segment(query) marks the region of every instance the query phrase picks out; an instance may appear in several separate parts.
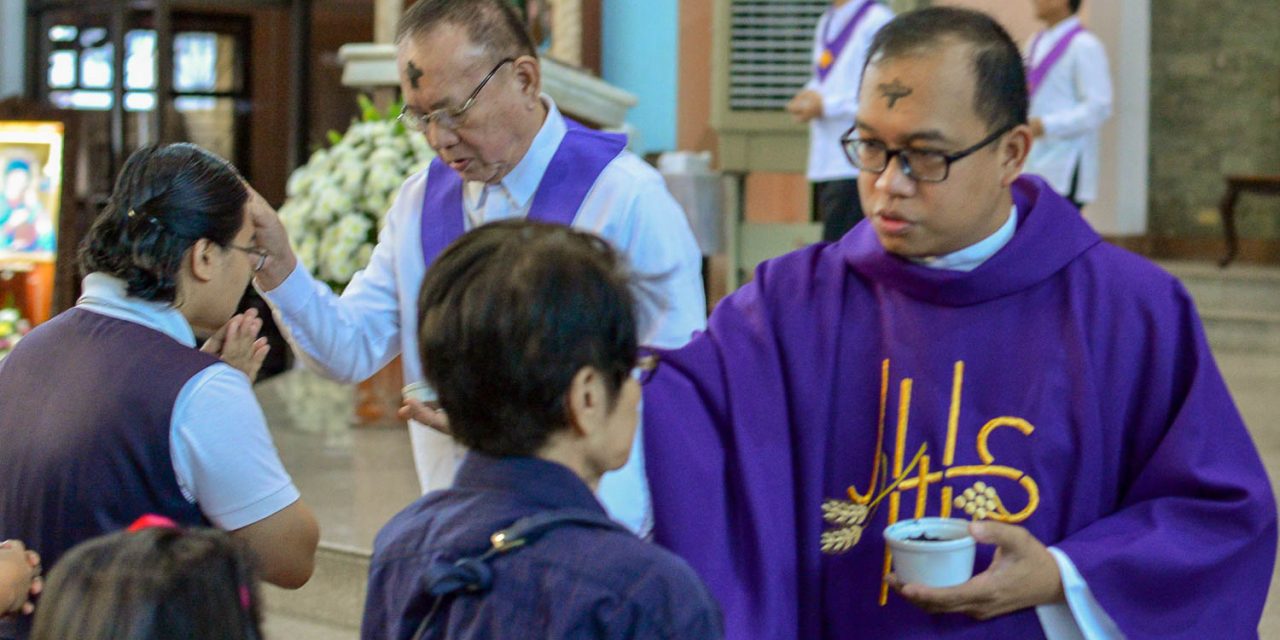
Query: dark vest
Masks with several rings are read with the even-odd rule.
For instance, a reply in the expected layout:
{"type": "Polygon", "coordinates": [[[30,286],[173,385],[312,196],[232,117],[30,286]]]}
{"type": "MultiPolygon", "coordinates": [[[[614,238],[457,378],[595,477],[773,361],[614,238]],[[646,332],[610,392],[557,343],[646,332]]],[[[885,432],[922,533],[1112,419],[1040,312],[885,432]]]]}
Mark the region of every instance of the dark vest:
{"type": "Polygon", "coordinates": [[[0,365],[0,539],[17,538],[39,553],[47,570],[72,546],[91,537],[125,528],[143,513],[160,513],[184,525],[210,525],[199,509],[183,497],[174,472],[170,448],[171,413],[180,390],[195,374],[220,361],[215,357],[186,346],[155,329],[75,308],[35,328],[0,365]]]}

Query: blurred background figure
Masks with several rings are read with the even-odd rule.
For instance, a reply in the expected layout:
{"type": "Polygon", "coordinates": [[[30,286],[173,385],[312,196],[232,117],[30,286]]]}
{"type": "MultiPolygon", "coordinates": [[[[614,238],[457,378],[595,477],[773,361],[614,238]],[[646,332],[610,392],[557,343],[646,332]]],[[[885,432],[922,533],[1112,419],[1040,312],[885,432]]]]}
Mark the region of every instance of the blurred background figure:
{"type": "Polygon", "coordinates": [[[1030,123],[1035,139],[1025,167],[1026,172],[1042,175],[1055,191],[1081,208],[1097,197],[1099,174],[1099,131],[1111,114],[1113,94],[1105,49],[1099,39],[1083,27],[1078,16],[1082,0],[1033,0],[1036,17],[1048,27],[1035,34],[1029,42],[1025,52],[1030,100],[1030,123]]]}
{"type": "Polygon", "coordinates": [[[893,17],[892,11],[874,0],[834,0],[817,24],[813,50],[813,76],[787,106],[787,110],[797,122],[807,122],[810,128],[809,155],[806,176],[813,186],[814,210],[824,226],[823,239],[831,241],[838,239],[863,217],[857,186],[858,170],[849,163],[840,147],[840,137],[852,127],[857,113],[857,98],[862,70],[872,36],[893,17]]]}

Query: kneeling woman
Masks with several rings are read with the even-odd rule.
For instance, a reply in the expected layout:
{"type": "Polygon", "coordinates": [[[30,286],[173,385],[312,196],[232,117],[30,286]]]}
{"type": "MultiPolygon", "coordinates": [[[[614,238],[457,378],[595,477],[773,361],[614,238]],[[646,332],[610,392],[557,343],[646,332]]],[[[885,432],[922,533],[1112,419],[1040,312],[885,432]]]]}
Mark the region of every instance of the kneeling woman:
{"type": "MultiPolygon", "coordinates": [[[[281,464],[250,383],[265,354],[265,344],[254,340],[261,321],[252,315],[232,316],[255,271],[272,258],[256,247],[250,213],[261,201],[229,163],[192,144],[143,147],[126,161],[107,207],[95,221],[79,253],[84,291],[76,306],[34,329],[0,365],[0,537],[21,538],[51,566],[75,543],[125,527],[145,512],[162,514],[182,525],[214,525],[243,540],[258,558],[265,581],[288,587],[302,586],[312,572],[319,529],[281,464]],[[195,349],[195,333],[213,334],[203,351],[195,349]]],[[[0,628],[0,638],[26,632],[0,628]]]]}

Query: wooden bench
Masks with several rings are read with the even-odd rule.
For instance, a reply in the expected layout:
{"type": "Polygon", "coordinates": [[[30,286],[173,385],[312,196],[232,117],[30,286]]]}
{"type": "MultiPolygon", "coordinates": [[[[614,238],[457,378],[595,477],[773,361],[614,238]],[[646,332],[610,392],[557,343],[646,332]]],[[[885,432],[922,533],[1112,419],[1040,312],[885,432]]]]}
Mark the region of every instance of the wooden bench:
{"type": "Polygon", "coordinates": [[[1238,240],[1235,222],[1235,205],[1241,193],[1254,193],[1268,195],[1280,195],[1280,176],[1252,176],[1234,175],[1226,176],[1227,190],[1221,201],[1219,209],[1222,219],[1227,251],[1223,258],[1219,261],[1219,266],[1225,267],[1234,260],[1238,252],[1238,240]]]}

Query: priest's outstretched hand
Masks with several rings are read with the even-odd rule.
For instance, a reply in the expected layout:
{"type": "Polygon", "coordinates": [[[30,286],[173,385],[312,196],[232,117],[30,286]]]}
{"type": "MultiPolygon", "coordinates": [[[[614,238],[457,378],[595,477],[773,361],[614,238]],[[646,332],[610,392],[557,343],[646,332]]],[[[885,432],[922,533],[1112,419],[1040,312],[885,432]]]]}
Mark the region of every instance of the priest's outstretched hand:
{"type": "Polygon", "coordinates": [[[930,613],[963,613],[981,621],[1029,607],[1063,602],[1065,597],[1057,564],[1046,546],[1023,527],[991,521],[970,523],[970,532],[979,543],[996,545],[997,549],[989,567],[963,584],[943,589],[902,582],[894,573],[885,578],[889,586],[910,602],[930,613]]]}
{"type": "Polygon", "coordinates": [[[291,247],[287,233],[275,209],[249,185],[250,201],[246,204],[255,230],[255,240],[258,246],[267,252],[268,257],[263,266],[255,275],[255,281],[262,291],[271,291],[280,285],[292,272],[297,264],[297,259],[291,247]]]}

